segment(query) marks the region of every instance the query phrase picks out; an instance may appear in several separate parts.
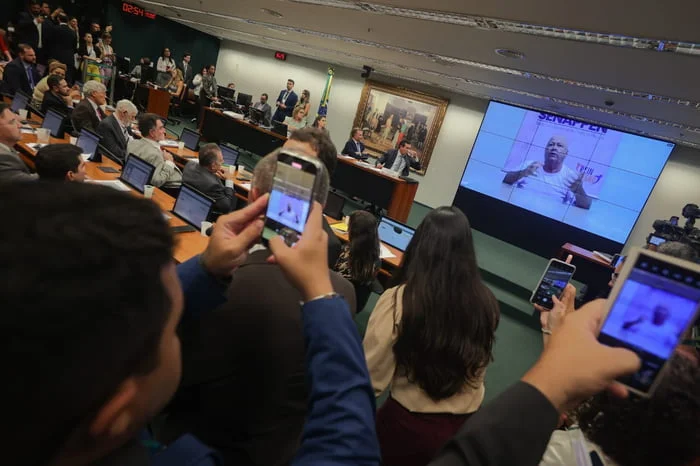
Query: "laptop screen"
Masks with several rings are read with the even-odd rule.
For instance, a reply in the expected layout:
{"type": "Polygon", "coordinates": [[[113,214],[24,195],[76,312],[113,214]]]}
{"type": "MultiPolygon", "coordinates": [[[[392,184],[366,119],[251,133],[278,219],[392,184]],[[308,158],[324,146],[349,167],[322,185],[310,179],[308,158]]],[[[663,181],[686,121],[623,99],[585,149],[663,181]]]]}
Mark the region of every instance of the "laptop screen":
{"type": "Polygon", "coordinates": [[[386,217],[383,217],[380,221],[378,231],[380,240],[385,243],[390,245],[402,251],[405,251],[416,230],[386,217]]]}
{"type": "Polygon", "coordinates": [[[329,191],[324,209],[324,213],[329,216],[338,220],[342,219],[345,200],[343,197],[331,191],[329,191]]]}
{"type": "Polygon", "coordinates": [[[41,127],[44,128],[49,129],[52,137],[57,138],[62,138],[63,136],[61,128],[63,123],[64,115],[52,109],[48,109],[45,116],[41,127]]]}
{"type": "Polygon", "coordinates": [[[227,165],[233,166],[237,165],[239,155],[239,151],[229,146],[223,145],[220,147],[221,149],[224,160],[224,163],[227,165]]]}
{"type": "Polygon", "coordinates": [[[135,189],[142,193],[144,192],[144,186],[150,183],[153,174],[155,170],[154,166],[134,155],[130,154],[122,171],[121,180],[135,189]]]}
{"type": "Polygon", "coordinates": [[[196,152],[197,146],[199,142],[200,136],[198,133],[187,128],[183,128],[180,139],[184,144],[186,148],[196,152]]]}
{"type": "Polygon", "coordinates": [[[186,184],[182,184],[172,212],[176,215],[197,228],[201,228],[201,223],[207,220],[213,205],[213,200],[205,196],[186,184]]]}
{"type": "Polygon", "coordinates": [[[92,159],[98,146],[100,140],[100,136],[86,129],[82,129],[77,140],[76,145],[81,148],[83,154],[90,154],[90,158],[92,159]]]}
{"type": "Polygon", "coordinates": [[[29,95],[19,91],[15,93],[11,106],[11,110],[16,113],[22,109],[26,109],[29,101],[29,95]]]}

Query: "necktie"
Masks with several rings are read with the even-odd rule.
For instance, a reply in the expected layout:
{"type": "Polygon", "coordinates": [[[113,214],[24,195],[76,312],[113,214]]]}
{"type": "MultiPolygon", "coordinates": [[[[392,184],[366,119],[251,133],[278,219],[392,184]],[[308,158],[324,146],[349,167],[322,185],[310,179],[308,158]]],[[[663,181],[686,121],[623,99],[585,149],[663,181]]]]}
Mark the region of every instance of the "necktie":
{"type": "Polygon", "coordinates": [[[31,67],[29,67],[25,70],[27,70],[27,75],[30,88],[33,90],[35,86],[35,84],[33,79],[33,75],[31,67]]]}
{"type": "Polygon", "coordinates": [[[282,103],[286,103],[287,97],[288,99],[289,92],[285,92],[284,97],[283,95],[282,103]]]}
{"type": "Polygon", "coordinates": [[[96,109],[96,113],[99,121],[100,120],[101,121],[103,117],[102,116],[102,111],[99,106],[96,109]]]}

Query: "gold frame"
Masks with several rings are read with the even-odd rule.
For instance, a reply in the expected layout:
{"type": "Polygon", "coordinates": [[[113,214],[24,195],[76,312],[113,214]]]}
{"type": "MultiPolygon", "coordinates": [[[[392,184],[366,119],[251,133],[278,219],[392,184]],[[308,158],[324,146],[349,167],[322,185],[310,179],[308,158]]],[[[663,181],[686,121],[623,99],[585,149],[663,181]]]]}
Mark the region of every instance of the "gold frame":
{"type": "Polygon", "coordinates": [[[375,156],[380,156],[386,151],[396,147],[392,144],[379,144],[371,139],[373,129],[365,127],[363,120],[367,111],[367,105],[371,92],[375,90],[405,99],[415,101],[436,107],[435,116],[427,131],[422,148],[416,150],[421,164],[421,170],[410,169],[424,176],[430,162],[435,144],[450,100],[407,88],[378,82],[370,80],[366,80],[357,109],[353,125],[362,129],[365,135],[369,133],[370,137],[365,137],[364,143],[368,153],[375,156]]]}

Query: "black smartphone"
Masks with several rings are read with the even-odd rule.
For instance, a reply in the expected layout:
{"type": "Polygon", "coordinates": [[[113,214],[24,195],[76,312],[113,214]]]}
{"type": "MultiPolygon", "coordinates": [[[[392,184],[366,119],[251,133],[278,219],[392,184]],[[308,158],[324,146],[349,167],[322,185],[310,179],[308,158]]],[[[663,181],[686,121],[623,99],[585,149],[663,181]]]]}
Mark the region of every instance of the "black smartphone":
{"type": "Polygon", "coordinates": [[[530,302],[541,306],[547,309],[552,309],[553,305],[552,296],[560,297],[566,286],[572,278],[576,268],[575,266],[560,260],[555,259],[551,259],[531,297],[530,302]]]}
{"type": "Polygon", "coordinates": [[[170,231],[175,234],[180,233],[194,232],[198,231],[197,229],[189,225],[182,225],[184,226],[180,226],[170,227],[170,231]]]}
{"type": "Polygon", "coordinates": [[[669,221],[672,225],[676,226],[678,225],[679,217],[677,216],[672,216],[669,221]]]}
{"type": "Polygon", "coordinates": [[[621,254],[615,254],[612,259],[610,263],[610,265],[614,268],[615,268],[619,265],[625,261],[626,256],[621,254]]]}
{"type": "Polygon", "coordinates": [[[609,346],[623,347],[635,352],[642,361],[641,367],[635,374],[618,379],[632,391],[643,396],[650,396],[662,377],[668,360],[700,314],[700,265],[651,251],[635,248],[627,257],[625,264],[607,302],[607,315],[598,338],[601,343],[609,346]]]}
{"type": "Polygon", "coordinates": [[[101,166],[96,168],[106,173],[119,173],[119,170],[115,169],[111,167],[105,166],[101,166]]]}
{"type": "Polygon", "coordinates": [[[286,150],[282,150],[279,154],[267,208],[265,222],[262,234],[262,238],[264,245],[274,236],[281,235],[287,244],[291,246],[297,242],[302,233],[311,208],[315,193],[318,189],[318,183],[325,169],[321,162],[316,158],[309,157],[286,150]]]}

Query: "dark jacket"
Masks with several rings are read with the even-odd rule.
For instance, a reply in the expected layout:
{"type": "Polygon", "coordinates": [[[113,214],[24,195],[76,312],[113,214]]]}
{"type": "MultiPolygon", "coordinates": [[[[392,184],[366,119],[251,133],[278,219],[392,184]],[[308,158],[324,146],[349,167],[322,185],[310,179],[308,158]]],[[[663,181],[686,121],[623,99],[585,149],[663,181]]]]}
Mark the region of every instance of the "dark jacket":
{"type": "Polygon", "coordinates": [[[66,78],[69,83],[72,83],[75,68],[74,63],[74,55],[76,51],[76,40],[75,31],[70,28],[67,24],[62,24],[52,28],[51,41],[48,45],[48,58],[56,59],[67,66],[66,78]]]}
{"type": "MultiPolygon", "coordinates": [[[[190,431],[202,441],[223,453],[228,465],[272,465],[289,464],[297,451],[307,413],[309,393],[307,382],[309,366],[305,365],[305,345],[299,292],[288,282],[279,266],[267,263],[270,250],[260,250],[251,254],[247,261],[234,272],[226,303],[216,310],[206,313],[182,329],[183,378],[180,389],[169,411],[164,431],[165,441],[190,431]]],[[[351,312],[355,313],[355,298],[352,285],[338,274],[333,273],[331,279],[334,289],[348,300],[351,312]]],[[[347,309],[345,318],[351,320],[347,309]]]]}
{"type": "MultiPolygon", "coordinates": [[[[38,53],[39,32],[34,22],[34,18],[28,11],[23,11],[18,14],[17,28],[18,44],[23,43],[29,45],[38,53]]],[[[41,23],[42,33],[42,48],[46,47],[47,43],[47,32],[50,28],[49,21],[45,21],[41,23]]]]}
{"type": "MultiPolygon", "coordinates": [[[[4,75],[4,91],[10,94],[14,94],[16,91],[20,90],[31,96],[34,87],[30,85],[26,70],[22,61],[19,57],[17,57],[5,66],[4,75]]],[[[30,67],[34,86],[39,83],[41,77],[34,64],[30,67]]]]}
{"type": "Polygon", "coordinates": [[[364,155],[365,145],[361,142],[356,143],[351,137],[346,143],[343,149],[342,148],[341,154],[347,155],[356,158],[360,158],[357,153],[357,143],[360,147],[360,153],[364,155]]]}
{"type": "Polygon", "coordinates": [[[340,256],[342,248],[342,244],[340,240],[336,235],[332,229],[324,216],[323,219],[323,230],[327,233],[328,237],[328,264],[330,270],[334,267],[340,256]]]}
{"type": "Polygon", "coordinates": [[[234,189],[225,186],[223,181],[208,170],[200,165],[197,161],[190,161],[184,166],[182,183],[187,183],[215,201],[214,208],[215,212],[222,214],[228,213],[234,210],[236,206],[236,199],[234,189]]]}
{"type": "MultiPolygon", "coordinates": [[[[78,48],[77,52],[79,55],[82,60],[84,58],[83,57],[88,55],[87,47],[86,43],[82,42],[78,48]]],[[[96,39],[93,44],[93,48],[97,59],[101,57],[101,50],[96,44],[96,39]]]]}
{"type": "Polygon", "coordinates": [[[191,63],[187,64],[187,68],[185,71],[185,63],[181,60],[178,65],[178,67],[183,73],[184,82],[186,86],[190,85],[193,78],[193,67],[191,63]]]}
{"type": "MultiPolygon", "coordinates": [[[[76,105],[71,115],[71,121],[75,132],[79,132],[83,127],[97,133],[97,129],[101,121],[89,100],[86,98],[76,105]]],[[[97,110],[102,117],[102,121],[107,117],[98,105],[97,110]]]]}
{"type": "MultiPolygon", "coordinates": [[[[101,121],[97,127],[97,132],[101,137],[100,144],[122,162],[124,162],[127,154],[127,140],[124,135],[122,128],[115,116],[112,114],[101,121]]],[[[130,127],[127,127],[128,134],[133,137],[133,133],[130,127]]]]}
{"type": "Polygon", "coordinates": [[[278,121],[283,122],[287,116],[292,117],[293,110],[298,101],[298,97],[296,93],[292,90],[287,97],[286,101],[282,102],[286,89],[281,91],[275,103],[284,103],[286,106],[285,110],[278,106],[272,118],[273,121],[278,121]]]}
{"type": "Polygon", "coordinates": [[[72,111],[72,108],[68,107],[62,97],[54,95],[49,89],[44,95],[40,109],[42,113],[46,113],[47,109],[53,109],[65,115],[69,115],[72,111]]]}
{"type": "MultiPolygon", "coordinates": [[[[392,167],[397,155],[400,155],[397,149],[393,149],[388,151],[381,157],[377,160],[377,164],[382,164],[385,168],[389,169],[392,167]]],[[[402,156],[406,163],[401,173],[401,176],[409,176],[409,167],[420,171],[421,166],[420,161],[415,160],[407,154],[402,156]]]]}

